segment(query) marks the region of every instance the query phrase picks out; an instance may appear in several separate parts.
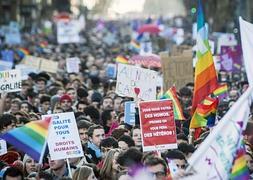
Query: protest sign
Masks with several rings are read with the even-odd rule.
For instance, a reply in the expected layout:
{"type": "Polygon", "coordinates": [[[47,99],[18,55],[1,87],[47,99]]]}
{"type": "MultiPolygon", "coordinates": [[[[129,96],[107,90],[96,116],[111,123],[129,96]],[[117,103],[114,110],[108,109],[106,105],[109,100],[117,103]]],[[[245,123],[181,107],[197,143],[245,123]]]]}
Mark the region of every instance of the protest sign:
{"type": "Polygon", "coordinates": [[[2,139],[0,139],[0,156],[6,154],[7,152],[7,148],[6,141],[2,139]]]}
{"type": "Polygon", "coordinates": [[[16,44],[20,44],[21,42],[21,37],[18,25],[16,22],[11,22],[9,26],[6,27],[4,31],[6,32],[4,32],[5,38],[5,43],[8,44],[12,45],[16,44]]]}
{"type": "Polygon", "coordinates": [[[224,46],[236,46],[238,44],[236,39],[235,34],[231,33],[220,33],[218,38],[217,47],[217,54],[220,54],[221,52],[221,47],[224,46]]]}
{"type": "Polygon", "coordinates": [[[21,90],[21,74],[20,70],[9,70],[7,71],[1,71],[0,74],[0,93],[3,92],[16,92],[21,90]]]}
{"type": "Polygon", "coordinates": [[[123,64],[118,64],[117,75],[116,91],[115,91],[119,96],[136,97],[136,95],[134,91],[134,88],[139,88],[140,92],[138,96],[140,99],[145,100],[152,100],[156,99],[156,91],[157,77],[157,73],[154,71],[134,66],[123,64]]]}
{"type": "Polygon", "coordinates": [[[239,46],[222,46],[221,49],[220,62],[221,66],[221,70],[223,71],[236,73],[241,71],[242,63],[242,51],[241,46],[237,45],[239,46]]]}
{"type": "Polygon", "coordinates": [[[135,124],[135,115],[136,111],[135,106],[136,103],[133,101],[128,101],[126,102],[125,102],[124,117],[124,123],[134,126],[135,124]]]}
{"type": "Polygon", "coordinates": [[[173,149],[177,148],[176,127],[174,118],[173,107],[173,102],[170,100],[159,100],[155,101],[141,102],[139,104],[140,124],[142,133],[142,139],[143,151],[155,151],[169,149],[173,149]]]}
{"type": "Polygon", "coordinates": [[[52,122],[49,128],[48,141],[47,139],[49,150],[50,156],[52,160],[71,158],[80,157],[84,156],[78,131],[74,114],[73,112],[66,112],[68,113],[63,113],[47,115],[42,116],[42,120],[48,117],[51,117],[52,122]]]}
{"type": "Polygon", "coordinates": [[[67,72],[70,73],[77,73],[79,72],[79,68],[80,60],[78,57],[73,57],[71,58],[67,58],[66,60],[66,64],[67,72]]]}
{"type": "Polygon", "coordinates": [[[59,44],[70,43],[78,43],[80,42],[79,31],[79,26],[78,21],[74,20],[70,20],[72,21],[63,22],[65,21],[58,21],[57,24],[57,40],[59,44]]]}
{"type": "Polygon", "coordinates": [[[3,71],[12,69],[13,63],[13,62],[6,61],[2,60],[0,60],[0,71],[3,71]]]}
{"type": "Polygon", "coordinates": [[[191,50],[185,50],[179,55],[172,55],[170,56],[168,52],[161,52],[160,55],[162,63],[163,79],[163,89],[165,93],[170,87],[174,85],[179,89],[189,82],[193,82],[193,78],[194,72],[193,74],[192,59],[192,54],[191,50]]]}
{"type": "Polygon", "coordinates": [[[27,55],[22,61],[22,63],[28,66],[39,70],[48,72],[52,73],[56,73],[58,69],[58,62],[50,60],[45,59],[43,58],[31,56],[27,55]]]}
{"type": "Polygon", "coordinates": [[[115,79],[116,77],[117,69],[115,64],[108,64],[106,70],[106,76],[112,79],[115,79]]]}
{"type": "Polygon", "coordinates": [[[17,64],[16,66],[15,64],[15,69],[17,69],[21,71],[21,78],[22,80],[26,80],[28,79],[28,75],[31,73],[38,73],[39,71],[39,70],[23,64],[17,64]]]}

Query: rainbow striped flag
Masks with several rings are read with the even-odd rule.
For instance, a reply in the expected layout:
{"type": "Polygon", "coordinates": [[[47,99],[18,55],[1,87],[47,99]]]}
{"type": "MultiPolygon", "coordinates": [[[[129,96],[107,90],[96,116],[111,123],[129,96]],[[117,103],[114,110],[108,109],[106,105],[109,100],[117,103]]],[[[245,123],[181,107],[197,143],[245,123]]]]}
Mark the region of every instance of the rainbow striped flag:
{"type": "Polygon", "coordinates": [[[219,85],[218,88],[212,93],[216,96],[219,96],[223,94],[227,93],[228,89],[227,84],[222,84],[224,85],[219,85]]]}
{"type": "Polygon", "coordinates": [[[128,59],[122,56],[117,56],[115,60],[117,63],[128,64],[128,59]]]}
{"type": "Polygon", "coordinates": [[[216,112],[217,112],[218,100],[217,98],[213,98],[207,97],[208,98],[204,99],[203,104],[199,104],[196,109],[192,117],[190,124],[190,128],[195,128],[206,127],[206,126],[210,127],[214,125],[215,124],[216,112]]]}
{"type": "Polygon", "coordinates": [[[33,121],[28,123],[21,127],[11,130],[0,136],[0,138],[4,139],[5,140],[10,144],[14,146],[14,147],[27,154],[35,160],[40,163],[42,163],[42,161],[46,145],[46,141],[48,133],[49,126],[50,124],[51,118],[46,118],[45,120],[33,121]]]}
{"type": "Polygon", "coordinates": [[[182,109],[179,101],[177,97],[177,94],[175,86],[174,86],[170,88],[167,92],[162,95],[162,93],[158,94],[158,99],[171,99],[173,103],[174,118],[177,120],[185,120],[185,117],[184,117],[182,109]]]}
{"type": "Polygon", "coordinates": [[[28,50],[25,48],[18,48],[17,51],[17,53],[20,58],[24,58],[25,56],[30,54],[28,50]]]}
{"type": "Polygon", "coordinates": [[[243,141],[242,141],[241,145],[238,149],[236,153],[236,157],[235,157],[231,172],[230,177],[231,180],[246,180],[250,179],[249,175],[249,171],[247,165],[245,157],[245,147],[243,141]]]}
{"type": "Polygon", "coordinates": [[[201,0],[198,1],[197,23],[197,31],[198,29],[197,36],[197,58],[198,60],[196,64],[195,71],[195,76],[194,91],[192,105],[192,115],[200,102],[201,103],[209,94],[211,94],[216,88],[217,90],[218,85],[217,76],[214,64],[213,59],[208,40],[208,36],[207,31],[205,25],[204,15],[202,7],[201,0]]]}
{"type": "Polygon", "coordinates": [[[133,40],[131,40],[130,45],[130,49],[138,53],[140,52],[140,45],[137,41],[133,40]]]}

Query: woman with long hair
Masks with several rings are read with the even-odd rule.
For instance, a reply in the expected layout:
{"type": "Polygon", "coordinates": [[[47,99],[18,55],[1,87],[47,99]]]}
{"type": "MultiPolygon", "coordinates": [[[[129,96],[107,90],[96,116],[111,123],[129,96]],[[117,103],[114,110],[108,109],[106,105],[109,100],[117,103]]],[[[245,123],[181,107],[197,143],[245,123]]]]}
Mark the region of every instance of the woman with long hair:
{"type": "Polygon", "coordinates": [[[74,171],[72,179],[75,180],[97,180],[97,179],[94,173],[92,168],[87,166],[81,166],[79,167],[74,171]]]}
{"type": "Polygon", "coordinates": [[[100,171],[100,175],[101,179],[106,180],[116,180],[117,175],[118,171],[118,165],[116,161],[116,160],[118,156],[121,151],[118,149],[111,149],[108,153],[106,157],[105,158],[103,165],[100,171]]]}

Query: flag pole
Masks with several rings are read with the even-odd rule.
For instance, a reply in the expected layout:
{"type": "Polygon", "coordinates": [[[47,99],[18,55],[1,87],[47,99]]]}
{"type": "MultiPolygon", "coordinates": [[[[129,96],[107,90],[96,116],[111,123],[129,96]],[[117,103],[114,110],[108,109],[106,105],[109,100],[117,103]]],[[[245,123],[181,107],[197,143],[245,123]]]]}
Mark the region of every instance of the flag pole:
{"type": "Polygon", "coordinates": [[[67,163],[68,170],[69,174],[69,177],[72,178],[72,174],[70,165],[69,160],[69,158],[66,159],[67,163]]]}

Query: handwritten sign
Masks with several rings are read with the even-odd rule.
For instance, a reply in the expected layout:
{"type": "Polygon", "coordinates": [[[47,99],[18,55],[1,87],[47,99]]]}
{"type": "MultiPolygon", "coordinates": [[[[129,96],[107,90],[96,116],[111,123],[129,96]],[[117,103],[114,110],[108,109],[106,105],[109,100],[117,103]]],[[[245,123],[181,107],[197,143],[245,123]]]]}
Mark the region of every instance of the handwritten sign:
{"type": "Polygon", "coordinates": [[[66,64],[67,72],[70,73],[77,73],[79,72],[79,68],[80,60],[78,57],[73,57],[71,58],[67,58],[66,60],[66,64]]]}
{"type": "Polygon", "coordinates": [[[80,42],[79,31],[79,26],[78,21],[73,20],[71,21],[66,22],[62,21],[58,21],[57,24],[57,40],[59,44],[70,43],[78,43],[80,42]]]}
{"type": "Polygon", "coordinates": [[[1,71],[0,74],[0,93],[3,92],[16,92],[21,90],[21,74],[20,70],[9,70],[7,71],[1,71]]]}
{"type": "Polygon", "coordinates": [[[174,122],[173,106],[173,102],[170,100],[159,100],[157,101],[140,102],[139,105],[140,122],[142,134],[142,139],[143,151],[153,151],[169,149],[173,149],[177,148],[176,127],[175,120],[174,122]]]}
{"type": "Polygon", "coordinates": [[[51,117],[52,118],[52,122],[49,129],[48,142],[49,151],[51,159],[55,160],[60,159],[71,158],[80,157],[84,156],[78,131],[74,114],[73,112],[66,112],[68,113],[63,113],[47,115],[42,116],[42,120],[43,119],[47,117],[51,117]]]}
{"type": "Polygon", "coordinates": [[[138,88],[140,89],[139,98],[143,100],[152,100],[156,99],[156,93],[157,77],[158,77],[156,72],[154,71],[138,67],[124,64],[118,64],[117,74],[116,93],[121,96],[136,97],[136,95],[134,91],[134,88],[138,88]]]}
{"type": "Polygon", "coordinates": [[[193,75],[192,58],[192,52],[187,50],[184,50],[183,52],[178,55],[172,55],[170,56],[168,52],[161,52],[160,55],[162,62],[163,82],[163,88],[164,92],[168,90],[170,87],[174,85],[179,89],[189,82],[193,82],[193,78],[194,74],[193,75]]]}
{"type": "Polygon", "coordinates": [[[124,117],[124,122],[127,124],[134,126],[135,124],[135,112],[136,114],[135,106],[135,102],[133,101],[129,101],[125,102],[124,117]]]}
{"type": "Polygon", "coordinates": [[[58,69],[58,62],[38,57],[30,56],[27,55],[22,61],[22,64],[24,64],[30,67],[37,69],[41,71],[44,71],[52,73],[56,73],[58,69]]]}

